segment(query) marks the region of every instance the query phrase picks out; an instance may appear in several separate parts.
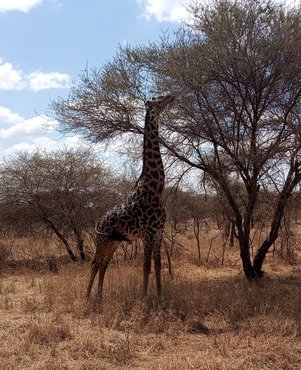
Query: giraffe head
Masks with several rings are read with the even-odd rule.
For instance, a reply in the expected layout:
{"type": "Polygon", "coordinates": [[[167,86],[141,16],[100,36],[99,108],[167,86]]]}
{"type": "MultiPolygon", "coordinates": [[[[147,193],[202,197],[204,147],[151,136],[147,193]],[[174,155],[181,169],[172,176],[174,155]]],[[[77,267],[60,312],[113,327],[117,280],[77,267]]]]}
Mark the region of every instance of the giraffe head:
{"type": "Polygon", "coordinates": [[[159,114],[164,111],[168,104],[169,105],[174,99],[174,97],[170,95],[165,95],[167,96],[161,96],[154,98],[151,100],[146,101],[145,105],[148,111],[153,113],[155,114],[159,114]]]}

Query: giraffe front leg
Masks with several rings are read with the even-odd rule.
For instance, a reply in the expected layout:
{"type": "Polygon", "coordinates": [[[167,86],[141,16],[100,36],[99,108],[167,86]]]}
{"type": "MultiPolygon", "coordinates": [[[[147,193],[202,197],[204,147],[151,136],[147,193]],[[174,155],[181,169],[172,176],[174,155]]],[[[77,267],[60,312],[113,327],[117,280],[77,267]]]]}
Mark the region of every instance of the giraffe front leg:
{"type": "Polygon", "coordinates": [[[155,273],[157,292],[157,296],[160,298],[162,295],[161,276],[161,248],[162,236],[162,232],[160,232],[157,236],[154,243],[153,252],[154,265],[155,269],[155,273]]]}
{"type": "Polygon", "coordinates": [[[86,298],[90,297],[91,292],[95,278],[95,277],[103,263],[103,259],[105,254],[106,254],[106,250],[108,242],[107,237],[101,234],[97,234],[96,243],[96,249],[94,258],[91,266],[91,270],[87,288],[86,291],[86,298]]]}
{"type": "Polygon", "coordinates": [[[102,300],[103,287],[105,274],[109,265],[110,262],[116,250],[116,248],[111,248],[107,253],[106,255],[102,256],[100,263],[99,270],[99,278],[98,285],[97,298],[98,302],[101,302],[102,300]]]}
{"type": "Polygon", "coordinates": [[[152,247],[153,247],[152,242],[153,241],[149,240],[145,242],[144,249],[144,256],[143,275],[143,287],[142,294],[144,298],[147,295],[148,285],[149,276],[151,271],[151,265],[152,247]]]}

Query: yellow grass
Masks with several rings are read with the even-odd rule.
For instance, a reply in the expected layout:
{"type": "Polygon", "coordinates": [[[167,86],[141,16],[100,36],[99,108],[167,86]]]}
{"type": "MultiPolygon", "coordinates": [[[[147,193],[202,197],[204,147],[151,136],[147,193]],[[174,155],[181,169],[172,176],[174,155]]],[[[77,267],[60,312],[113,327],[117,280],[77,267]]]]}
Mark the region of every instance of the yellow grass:
{"type": "MultiPolygon", "coordinates": [[[[99,308],[93,300],[86,302],[83,297],[90,264],[59,264],[58,274],[51,273],[45,263],[45,268],[16,267],[1,270],[0,278],[0,369],[32,369],[46,370],[73,369],[87,370],[98,369],[154,369],[158,370],[185,369],[274,369],[301,369],[301,282],[300,265],[291,266],[271,259],[266,267],[267,275],[262,282],[255,284],[247,283],[241,271],[240,263],[230,263],[230,256],[226,266],[197,267],[185,253],[174,262],[174,278],[170,278],[165,262],[163,271],[164,297],[161,303],[156,298],[152,275],[148,299],[142,300],[140,295],[142,263],[136,263],[139,267],[121,262],[121,253],[119,257],[119,265],[112,264],[106,277],[103,305],[99,308]]],[[[231,251],[232,261],[236,260],[237,252],[231,251]]],[[[218,256],[218,248],[211,257],[218,256]]]]}

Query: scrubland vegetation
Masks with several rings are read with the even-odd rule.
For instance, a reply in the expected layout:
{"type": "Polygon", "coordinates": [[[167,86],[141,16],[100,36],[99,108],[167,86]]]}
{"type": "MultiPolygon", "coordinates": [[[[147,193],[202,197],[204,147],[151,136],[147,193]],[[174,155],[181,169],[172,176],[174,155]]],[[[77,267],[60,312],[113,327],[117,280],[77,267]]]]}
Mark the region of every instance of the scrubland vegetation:
{"type": "Polygon", "coordinates": [[[52,102],[51,109],[63,132],[77,132],[92,141],[110,143],[115,138],[121,139],[132,165],[138,158],[140,165],[145,101],[155,94],[171,94],[175,97],[174,106],[160,117],[160,144],[166,172],[165,203],[167,214],[162,252],[163,258],[163,298],[158,301],[152,285],[147,298],[141,299],[142,252],[139,244],[121,245],[114,257],[105,280],[103,304],[83,299],[93,247],[93,229],[96,219],[125,198],[137,179],[127,171],[125,177],[113,173],[89,150],[64,150],[57,153],[23,153],[0,165],[0,369],[17,369],[211,369],[295,369],[301,369],[301,288],[300,257],[301,107],[300,65],[301,45],[301,7],[261,0],[216,0],[205,6],[191,4],[191,20],[170,37],[165,34],[160,42],[138,47],[122,46],[116,57],[100,69],[86,70],[71,87],[69,98],[52,102]]]}
{"type": "MultiPolygon", "coordinates": [[[[89,303],[83,298],[90,267],[88,263],[73,262],[62,254],[63,249],[52,240],[46,247],[44,239],[32,238],[15,239],[13,244],[3,238],[1,246],[0,304],[1,368],[6,369],[223,369],[299,369],[301,365],[301,299],[300,250],[296,250],[295,259],[288,261],[282,258],[280,252],[280,243],[275,246],[275,251],[268,256],[265,279],[253,284],[246,280],[242,271],[237,245],[225,247],[219,231],[213,226],[201,239],[201,266],[198,266],[198,256],[191,224],[184,234],[176,237],[172,258],[172,277],[169,272],[167,256],[163,251],[163,299],[159,302],[156,297],[153,278],[147,299],[141,299],[142,267],[142,257],[139,245],[136,255],[132,253],[133,246],[128,245],[126,255],[121,247],[117,252],[106,277],[103,305],[99,306],[92,299],[89,303]],[[210,256],[206,258],[210,247],[210,256]]],[[[171,243],[167,237],[165,249],[170,251],[171,243]]]]}

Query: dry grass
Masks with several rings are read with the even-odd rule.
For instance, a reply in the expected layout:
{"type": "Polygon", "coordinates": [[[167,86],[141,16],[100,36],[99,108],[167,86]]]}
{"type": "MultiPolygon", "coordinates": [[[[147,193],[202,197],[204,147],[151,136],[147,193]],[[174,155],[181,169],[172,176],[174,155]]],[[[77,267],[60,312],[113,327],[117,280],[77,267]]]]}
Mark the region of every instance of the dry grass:
{"type": "Polygon", "coordinates": [[[268,273],[266,278],[258,284],[249,284],[241,273],[239,263],[234,267],[198,267],[183,257],[174,263],[174,279],[170,278],[166,267],[163,272],[164,286],[164,298],[160,303],[156,298],[152,281],[148,298],[143,301],[140,296],[141,278],[141,268],[123,264],[111,266],[106,277],[104,301],[100,309],[93,300],[86,302],[83,298],[86,280],[89,272],[89,265],[61,265],[56,275],[46,269],[32,269],[31,265],[15,269],[3,270],[0,276],[0,369],[32,369],[78,369],[82,370],[103,369],[212,369],[301,369],[301,276],[299,267],[271,262],[267,267],[268,273]]]}

